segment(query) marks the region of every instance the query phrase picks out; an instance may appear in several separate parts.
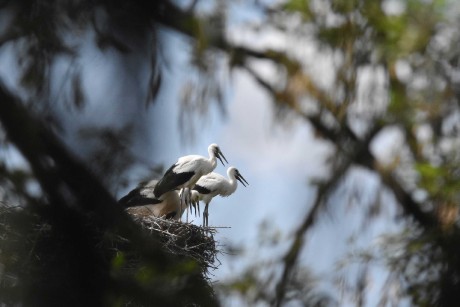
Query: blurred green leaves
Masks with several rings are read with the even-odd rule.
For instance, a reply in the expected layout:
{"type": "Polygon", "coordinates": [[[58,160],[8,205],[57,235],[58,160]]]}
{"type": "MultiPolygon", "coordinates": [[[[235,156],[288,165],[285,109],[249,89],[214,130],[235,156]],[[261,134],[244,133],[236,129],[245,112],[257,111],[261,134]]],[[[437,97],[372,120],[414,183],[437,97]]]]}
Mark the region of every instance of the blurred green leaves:
{"type": "Polygon", "coordinates": [[[447,165],[435,166],[430,163],[424,162],[426,163],[420,162],[415,165],[415,168],[420,176],[419,181],[420,187],[426,190],[430,196],[430,197],[449,201],[450,200],[457,199],[460,195],[460,179],[458,166],[452,165],[447,165]]]}
{"type": "Polygon", "coordinates": [[[313,16],[312,12],[310,9],[310,1],[306,0],[290,0],[285,3],[282,7],[283,10],[289,13],[293,13],[301,15],[304,21],[310,21],[313,16]]]}
{"type": "Polygon", "coordinates": [[[119,270],[125,265],[126,259],[125,254],[122,252],[120,251],[116,253],[112,260],[112,264],[111,265],[113,270],[119,270]]]}

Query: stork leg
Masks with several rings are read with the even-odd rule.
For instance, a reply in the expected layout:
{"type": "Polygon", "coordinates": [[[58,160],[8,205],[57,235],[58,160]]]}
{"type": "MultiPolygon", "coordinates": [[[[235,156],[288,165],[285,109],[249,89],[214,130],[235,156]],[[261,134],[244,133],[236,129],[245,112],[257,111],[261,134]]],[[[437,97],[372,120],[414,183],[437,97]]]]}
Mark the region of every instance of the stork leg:
{"type": "Polygon", "coordinates": [[[191,205],[190,210],[192,214],[193,211],[196,217],[196,202],[192,201],[191,200],[191,205]],[[193,210],[192,212],[192,208],[193,206],[193,210]]]}
{"type": "Polygon", "coordinates": [[[186,210],[186,220],[187,224],[189,220],[189,211],[190,207],[189,205],[191,202],[191,190],[188,188],[186,188],[185,197],[184,204],[185,202],[186,210]]]}
{"type": "MultiPolygon", "coordinates": [[[[184,198],[184,189],[181,189],[179,194],[181,195],[179,195],[180,199],[180,210],[182,213],[182,209],[184,198]]],[[[182,221],[182,215],[180,215],[180,221],[182,221]]]]}
{"type": "Polygon", "coordinates": [[[193,213],[192,208],[193,205],[194,207],[194,203],[190,200],[192,199],[188,199],[187,212],[188,215],[190,211],[190,215],[193,213]]]}
{"type": "MultiPolygon", "coordinates": [[[[180,201],[180,212],[183,212],[184,205],[186,209],[187,210],[187,205],[188,189],[186,188],[182,188],[180,191],[179,195],[180,201]]],[[[186,218],[186,222],[188,222],[188,211],[187,211],[186,218]]],[[[182,222],[182,216],[181,214],[180,219],[182,222]]]]}
{"type": "Polygon", "coordinates": [[[197,206],[198,208],[198,216],[200,215],[199,208],[199,201],[200,203],[199,197],[195,197],[192,195],[194,195],[192,190],[190,190],[190,196],[189,201],[190,211],[191,213],[194,212],[196,218],[197,214],[197,206]],[[192,209],[193,206],[193,211],[192,209]]]}
{"type": "Polygon", "coordinates": [[[189,219],[189,209],[187,205],[187,203],[185,203],[186,209],[186,223],[188,223],[189,219]]]}
{"type": "Polygon", "coordinates": [[[192,205],[194,209],[195,216],[197,216],[197,210],[198,212],[198,216],[200,216],[199,201],[195,201],[197,202],[192,202],[192,205]]]}
{"type": "Polygon", "coordinates": [[[206,203],[205,208],[205,210],[203,212],[203,225],[206,227],[208,227],[208,209],[209,203],[206,203]]]}
{"type": "Polygon", "coordinates": [[[188,218],[188,210],[190,210],[190,215],[192,212],[191,206],[192,202],[192,191],[191,189],[187,189],[188,194],[187,199],[187,220],[188,218]]]}

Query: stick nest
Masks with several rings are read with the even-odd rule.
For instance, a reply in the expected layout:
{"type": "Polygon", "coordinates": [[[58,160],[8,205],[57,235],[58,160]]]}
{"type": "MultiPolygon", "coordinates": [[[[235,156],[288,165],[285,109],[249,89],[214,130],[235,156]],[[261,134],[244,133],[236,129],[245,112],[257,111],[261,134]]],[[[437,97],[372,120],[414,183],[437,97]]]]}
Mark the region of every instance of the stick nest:
{"type": "Polygon", "coordinates": [[[209,227],[204,228],[193,224],[169,219],[169,220],[152,216],[140,216],[132,215],[133,219],[152,234],[156,235],[159,239],[164,249],[174,255],[188,257],[194,259],[204,270],[207,273],[209,269],[216,269],[219,263],[217,258],[218,250],[214,236],[217,232],[215,228],[209,227]]]}
{"type": "MultiPolygon", "coordinates": [[[[141,216],[131,215],[134,221],[138,223],[148,232],[156,237],[166,252],[168,252],[174,257],[194,260],[199,267],[204,278],[208,278],[209,270],[217,268],[220,263],[217,258],[218,251],[214,237],[216,229],[211,227],[205,228],[188,223],[172,220],[168,220],[151,216],[141,216]]],[[[66,244],[51,226],[44,221],[37,215],[19,207],[13,208],[7,206],[0,202],[0,274],[2,265],[19,264],[21,258],[25,255],[35,256],[37,242],[45,246],[44,250],[49,250],[51,255],[56,245],[46,247],[47,242],[57,241],[57,246],[66,244]]],[[[124,253],[127,257],[124,269],[135,270],[143,265],[142,257],[126,238],[112,234],[100,236],[100,242],[94,247],[109,260],[119,253],[124,253]]],[[[12,271],[21,270],[19,265],[12,271]]]]}
{"type": "Polygon", "coordinates": [[[184,306],[193,306],[197,300],[197,293],[206,300],[216,300],[214,291],[210,282],[209,271],[216,268],[218,250],[214,238],[216,232],[215,228],[205,228],[188,223],[146,216],[132,216],[133,220],[140,224],[141,228],[159,244],[154,247],[159,247],[170,256],[172,263],[177,259],[177,266],[166,272],[156,271],[162,264],[154,259],[145,257],[131,241],[116,233],[96,228],[91,224],[83,224],[80,219],[74,221],[78,231],[73,231],[73,223],[68,229],[59,224],[52,224],[40,214],[27,208],[9,207],[0,202],[0,306],[15,305],[22,299],[18,294],[38,287],[46,293],[63,291],[63,296],[79,294],[81,280],[88,281],[88,276],[96,277],[105,276],[108,272],[112,277],[115,285],[122,285],[124,290],[119,293],[120,304],[128,306],[152,306],[148,303],[154,298],[164,299],[176,294],[177,298],[171,298],[171,302],[179,301],[184,306]],[[69,284],[78,285],[72,288],[69,284]]]}

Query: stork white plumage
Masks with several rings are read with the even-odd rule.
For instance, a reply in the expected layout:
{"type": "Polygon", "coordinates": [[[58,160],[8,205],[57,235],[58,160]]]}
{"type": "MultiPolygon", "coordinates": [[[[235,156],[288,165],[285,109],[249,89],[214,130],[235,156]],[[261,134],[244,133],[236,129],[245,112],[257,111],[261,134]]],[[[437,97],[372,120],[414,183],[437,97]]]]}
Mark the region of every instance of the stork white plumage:
{"type": "Polygon", "coordinates": [[[190,155],[178,158],[180,159],[167,170],[154,189],[155,198],[162,199],[164,194],[169,191],[176,190],[183,188],[192,188],[201,176],[205,175],[213,171],[217,164],[217,159],[219,159],[224,166],[223,158],[227,164],[228,163],[217,144],[211,144],[208,148],[209,158],[198,155],[190,155]]]}
{"type": "Polygon", "coordinates": [[[123,205],[128,213],[138,216],[149,216],[162,217],[169,219],[179,220],[183,212],[181,204],[181,200],[177,191],[169,191],[163,195],[163,199],[156,198],[154,194],[154,189],[158,182],[158,180],[152,180],[145,183],[141,184],[119,200],[119,203],[123,205]]]}
{"type": "Polygon", "coordinates": [[[235,167],[230,167],[227,171],[228,179],[217,173],[213,172],[206,175],[200,178],[195,185],[193,189],[192,196],[192,202],[196,200],[196,196],[205,203],[205,208],[203,212],[203,226],[208,226],[208,217],[209,215],[208,210],[209,204],[214,197],[218,195],[226,197],[232,194],[236,191],[237,187],[237,181],[239,181],[246,187],[247,182],[240,173],[235,167]]]}

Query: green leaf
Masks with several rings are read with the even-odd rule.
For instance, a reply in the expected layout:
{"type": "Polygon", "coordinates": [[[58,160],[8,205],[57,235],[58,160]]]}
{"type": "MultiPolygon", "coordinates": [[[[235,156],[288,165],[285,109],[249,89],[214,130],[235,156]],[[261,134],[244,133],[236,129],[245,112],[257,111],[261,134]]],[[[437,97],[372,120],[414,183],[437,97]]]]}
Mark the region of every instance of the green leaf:
{"type": "Polygon", "coordinates": [[[300,13],[300,14],[304,20],[311,20],[313,13],[312,13],[310,8],[310,4],[308,0],[291,0],[284,4],[283,9],[287,12],[296,13],[300,13]]]}
{"type": "Polygon", "coordinates": [[[422,176],[426,178],[433,179],[439,176],[443,176],[444,174],[443,170],[428,163],[416,163],[415,168],[419,173],[422,176]]]}
{"type": "Polygon", "coordinates": [[[125,256],[123,252],[117,252],[116,256],[112,259],[112,268],[116,270],[120,270],[125,263],[125,260],[126,262],[125,256]]]}

